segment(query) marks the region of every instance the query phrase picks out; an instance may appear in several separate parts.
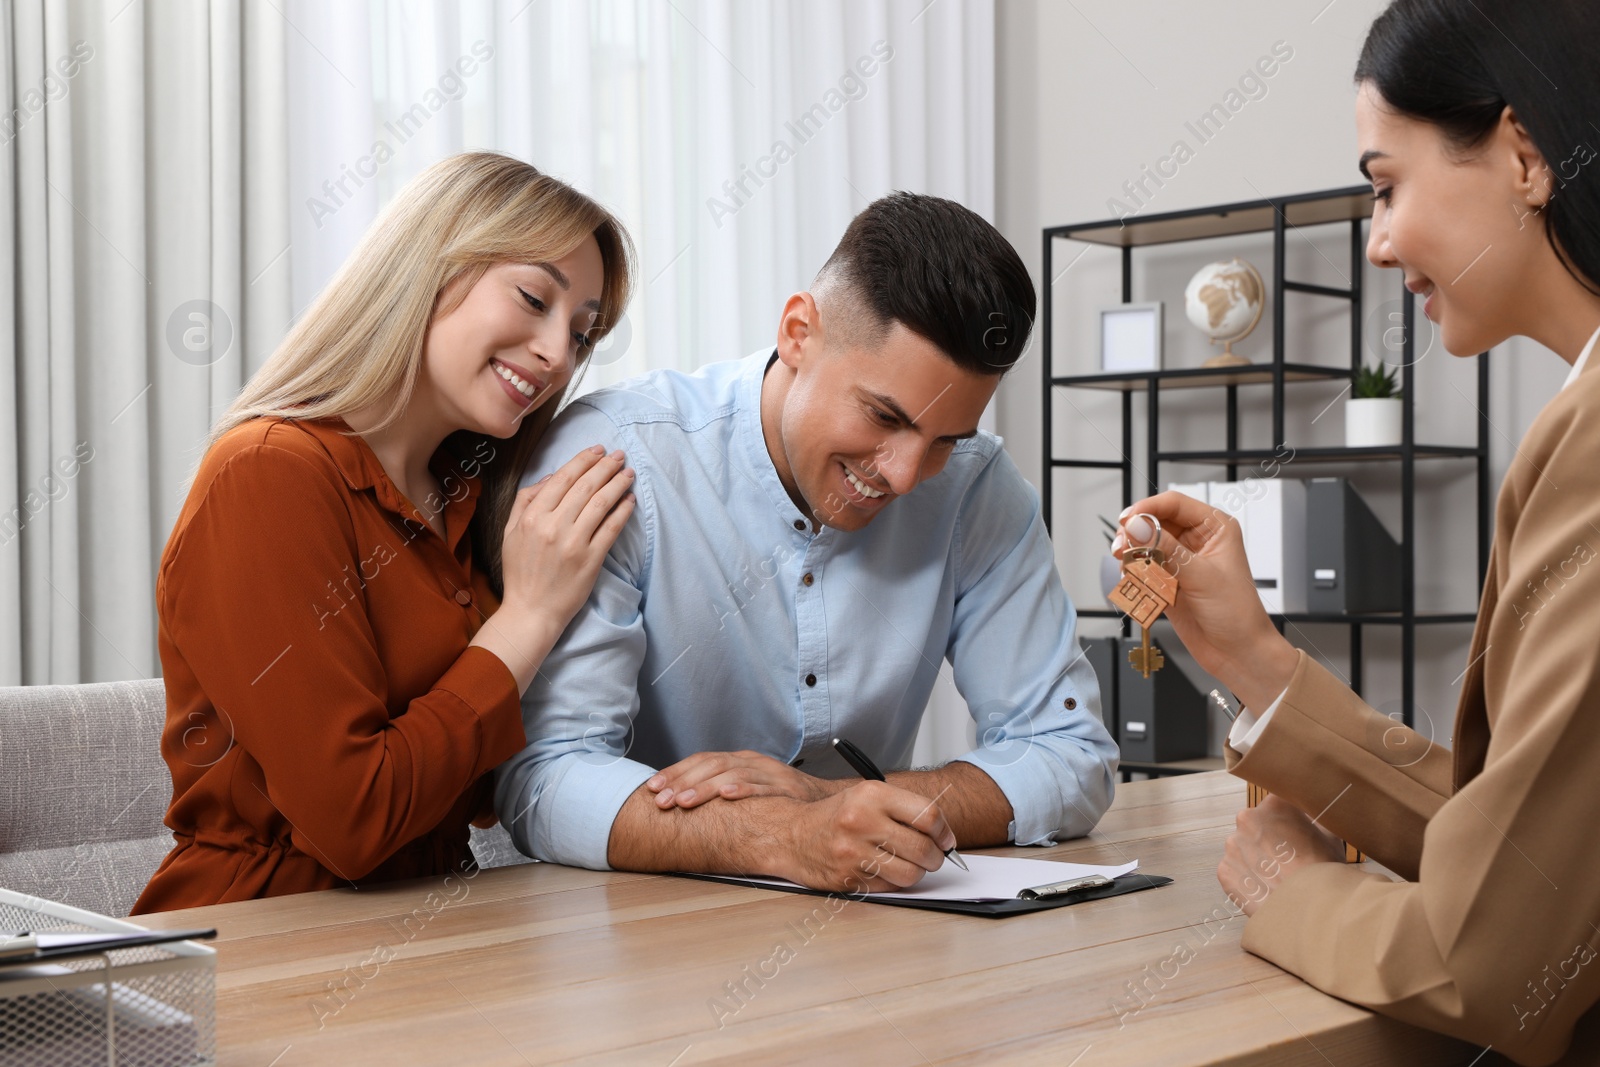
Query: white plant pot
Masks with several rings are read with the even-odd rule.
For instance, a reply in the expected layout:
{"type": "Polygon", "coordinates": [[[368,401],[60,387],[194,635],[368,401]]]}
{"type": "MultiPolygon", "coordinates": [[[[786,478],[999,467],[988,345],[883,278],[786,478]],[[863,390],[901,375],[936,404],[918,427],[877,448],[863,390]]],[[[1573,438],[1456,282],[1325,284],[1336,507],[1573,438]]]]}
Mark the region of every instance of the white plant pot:
{"type": "Polygon", "coordinates": [[[1381,447],[1401,444],[1403,434],[1403,400],[1399,398],[1354,398],[1346,401],[1345,412],[1346,447],[1381,447]]]}

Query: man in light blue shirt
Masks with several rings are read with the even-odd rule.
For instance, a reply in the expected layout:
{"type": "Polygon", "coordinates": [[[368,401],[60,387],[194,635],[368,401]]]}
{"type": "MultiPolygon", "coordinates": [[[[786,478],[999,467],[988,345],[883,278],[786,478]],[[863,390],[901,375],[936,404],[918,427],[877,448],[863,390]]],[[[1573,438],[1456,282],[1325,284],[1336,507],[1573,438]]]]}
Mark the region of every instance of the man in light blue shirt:
{"type": "Polygon", "coordinates": [[[1024,347],[1036,300],[1024,265],[996,230],[964,207],[932,197],[894,193],[858,215],[811,289],[786,302],[775,348],[688,374],[658,371],[576,400],[557,419],[528,466],[524,486],[560,468],[562,458],[597,442],[624,451],[636,473],[637,511],[610,553],[594,589],[523,698],[528,747],[497,772],[496,807],[519,849],[540,859],[593,868],[773,874],[823,889],[905,887],[940,865],[946,848],[1048,843],[1089,832],[1111,801],[1117,750],[1098,719],[1098,685],[1077,641],[1074,612],[1061,587],[1036,497],[996,439],[976,426],[1001,377],[1024,347]],[[976,723],[978,747],[941,768],[903,771],[943,658],[976,723]],[[888,784],[860,781],[830,746],[843,736],[891,771],[888,784]]]}

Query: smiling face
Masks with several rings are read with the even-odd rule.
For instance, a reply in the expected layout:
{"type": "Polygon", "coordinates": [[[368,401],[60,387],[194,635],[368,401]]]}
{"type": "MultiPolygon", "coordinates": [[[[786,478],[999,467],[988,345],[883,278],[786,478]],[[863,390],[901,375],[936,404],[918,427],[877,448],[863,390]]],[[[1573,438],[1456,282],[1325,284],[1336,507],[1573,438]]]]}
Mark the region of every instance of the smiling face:
{"type": "MultiPolygon", "coordinates": [[[[426,391],[439,418],[447,425],[505,439],[515,433],[522,418],[562,391],[589,348],[604,281],[604,266],[597,242],[591,237],[567,256],[547,264],[499,263],[488,268],[451,310],[434,318],[427,333],[419,393],[426,391]]],[[[454,294],[448,290],[440,296],[443,307],[454,294]]]]}
{"type": "Polygon", "coordinates": [[[943,469],[957,442],[975,435],[981,415],[1001,377],[963,370],[928,341],[896,322],[880,338],[854,340],[849,330],[830,337],[823,315],[811,293],[790,297],[780,328],[778,359],[763,382],[762,417],[764,437],[781,481],[798,508],[823,525],[847,531],[865,528],[885,507],[943,469]]]}
{"type": "Polygon", "coordinates": [[[1364,172],[1371,179],[1376,197],[1367,254],[1375,266],[1403,270],[1408,288],[1424,300],[1424,313],[1438,325],[1444,346],[1457,356],[1477,355],[1514,335],[1535,332],[1548,293],[1565,288],[1564,272],[1548,243],[1542,211],[1554,187],[1549,170],[1524,130],[1509,113],[1484,144],[1464,153],[1449,143],[1437,126],[1393,112],[1370,83],[1362,84],[1357,100],[1357,125],[1364,172]]]}

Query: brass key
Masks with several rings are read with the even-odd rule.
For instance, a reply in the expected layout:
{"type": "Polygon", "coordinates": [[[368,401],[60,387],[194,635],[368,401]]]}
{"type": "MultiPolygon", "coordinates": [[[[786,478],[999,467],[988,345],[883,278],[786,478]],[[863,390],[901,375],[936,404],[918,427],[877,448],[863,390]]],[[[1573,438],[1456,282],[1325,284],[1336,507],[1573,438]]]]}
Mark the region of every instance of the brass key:
{"type": "Polygon", "coordinates": [[[1164,555],[1158,547],[1160,526],[1152,516],[1144,515],[1155,532],[1151,545],[1127,549],[1123,557],[1123,577],[1108,598],[1115,607],[1129,616],[1141,629],[1141,647],[1129,651],[1129,664],[1145,678],[1164,667],[1164,655],[1150,642],[1150,627],[1174,602],[1178,586],[1177,579],[1163,567],[1164,555]]]}
{"type": "Polygon", "coordinates": [[[1129,650],[1129,663],[1144,676],[1147,680],[1153,672],[1161,670],[1165,664],[1163,653],[1151,644],[1149,627],[1141,627],[1142,644],[1140,648],[1129,650]]]}

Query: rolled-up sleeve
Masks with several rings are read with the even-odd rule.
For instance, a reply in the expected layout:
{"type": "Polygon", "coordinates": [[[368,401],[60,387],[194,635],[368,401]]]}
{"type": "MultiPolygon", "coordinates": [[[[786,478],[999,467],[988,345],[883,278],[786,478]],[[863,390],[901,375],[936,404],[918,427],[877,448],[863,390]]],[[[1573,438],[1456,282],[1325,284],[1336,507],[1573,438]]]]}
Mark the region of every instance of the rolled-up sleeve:
{"type": "MultiPolygon", "coordinates": [[[[496,809],[519,851],[541,860],[600,870],[610,869],[607,856],[612,823],[626,800],[655,770],[627,757],[631,725],[639,710],[638,681],[647,646],[641,607],[653,510],[646,468],[639,464],[635,491],[639,506],[605,560],[593,590],[549,656],[521,703],[527,746],[496,772],[496,809]]],[[[630,444],[608,418],[586,405],[575,404],[558,419],[530,463],[522,482],[530,485],[594,443],[628,449],[630,444]]]]}
{"type": "Polygon", "coordinates": [[[1003,450],[998,452],[974,482],[963,504],[957,542],[958,590],[948,651],[956,684],[976,723],[978,747],[959,758],[984,770],[1002,790],[1014,812],[1009,834],[1015,843],[1044,845],[1088,833],[1112,802],[1118,749],[1099,719],[1099,683],[1076,637],[1076,615],[1059,581],[1037,498],[1003,450]]]}

